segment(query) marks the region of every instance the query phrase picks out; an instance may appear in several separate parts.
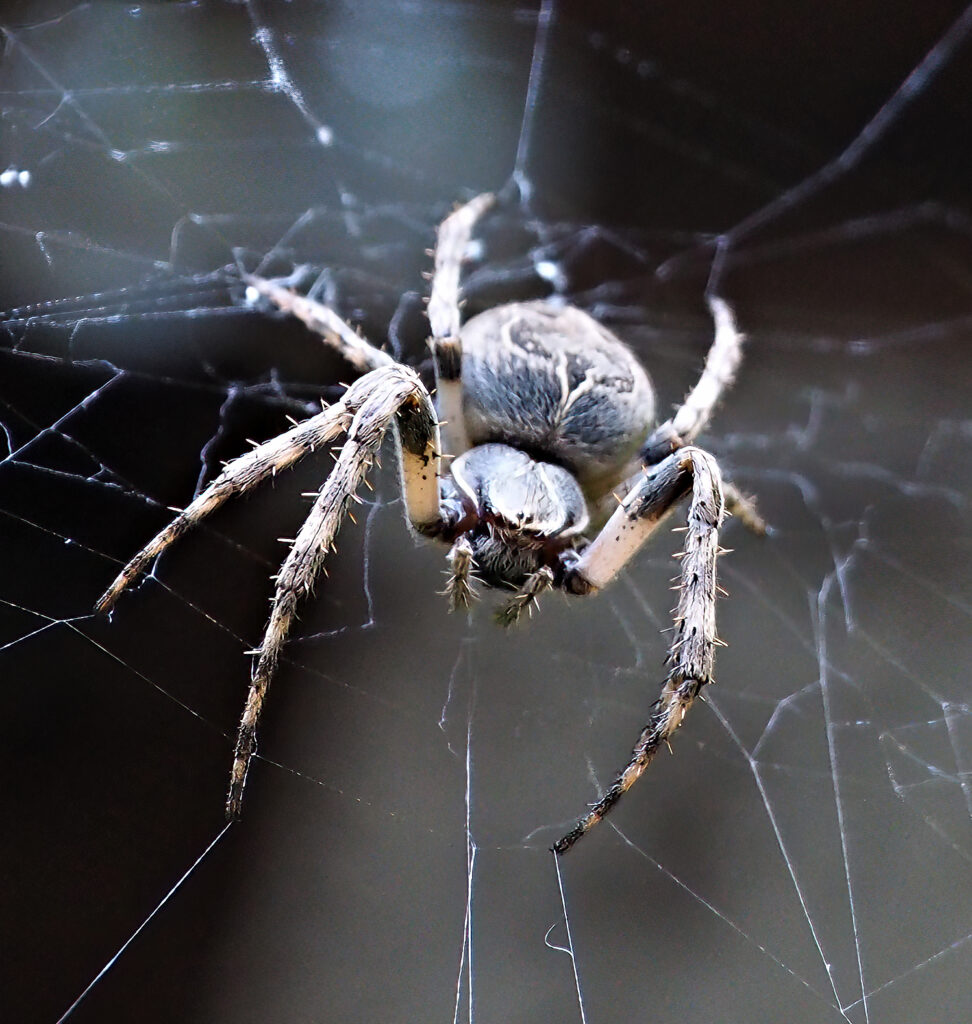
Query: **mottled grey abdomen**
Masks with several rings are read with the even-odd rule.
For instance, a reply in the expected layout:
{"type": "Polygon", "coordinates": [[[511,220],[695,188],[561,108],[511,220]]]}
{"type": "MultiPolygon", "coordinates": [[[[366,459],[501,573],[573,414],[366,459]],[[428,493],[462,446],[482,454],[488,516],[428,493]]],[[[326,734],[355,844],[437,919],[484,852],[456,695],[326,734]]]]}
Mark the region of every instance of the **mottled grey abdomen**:
{"type": "Polygon", "coordinates": [[[624,343],[587,314],[573,307],[559,307],[540,301],[497,306],[469,320],[461,329],[463,406],[467,430],[474,445],[496,441],[520,448],[534,456],[564,465],[573,472],[590,497],[613,485],[654,424],[654,393],[647,374],[624,343]]]}

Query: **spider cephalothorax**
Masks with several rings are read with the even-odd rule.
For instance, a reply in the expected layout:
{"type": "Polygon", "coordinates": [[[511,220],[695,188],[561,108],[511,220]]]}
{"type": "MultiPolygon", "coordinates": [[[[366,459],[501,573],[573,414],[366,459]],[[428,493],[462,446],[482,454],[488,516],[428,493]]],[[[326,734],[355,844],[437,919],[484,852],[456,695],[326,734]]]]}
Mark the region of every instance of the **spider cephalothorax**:
{"type": "Polygon", "coordinates": [[[566,469],[556,464],[536,460],[522,451],[505,444],[487,443],[470,449],[452,463],[451,474],[467,516],[460,536],[468,541],[477,573],[484,582],[496,586],[504,584],[520,585],[532,574],[544,567],[554,569],[559,563],[561,551],[574,548],[590,522],[585,497],[574,476],[566,469]]]}
{"type": "Polygon", "coordinates": [[[467,605],[476,594],[475,581],[516,590],[500,612],[501,621],[512,624],[549,587],[587,595],[607,585],[681,499],[691,494],[667,680],[629,760],[609,789],[554,849],[561,854],[597,822],[642,773],[658,749],[668,741],[703,686],[711,681],[714,647],[718,531],[728,504],[736,507],[751,527],[763,526],[753,510],[722,478],[714,458],[692,444],[739,365],[742,340],[726,303],[709,298],[717,333],[699,382],[671,418],[654,427],[655,399],[648,375],[625,345],[592,317],[573,307],[541,301],[501,305],[460,323],[460,270],[475,224],[496,200],[484,193],[456,210],[439,227],[429,307],[436,386],[435,405],[416,373],[357,335],[328,307],[257,276],[245,277],[250,292],[301,318],[363,374],[340,401],[238,459],[127,564],[97,605],[107,612],[127,586],[175,539],[225,502],[345,434],[345,442],[277,576],[272,612],[257,657],[237,738],[226,813],[238,817],[264,699],[301,599],[309,594],[349,504],[376,458],[390,426],[400,453],[401,483],[408,520],[418,533],[449,544],[447,593],[454,608],[467,605]]]}

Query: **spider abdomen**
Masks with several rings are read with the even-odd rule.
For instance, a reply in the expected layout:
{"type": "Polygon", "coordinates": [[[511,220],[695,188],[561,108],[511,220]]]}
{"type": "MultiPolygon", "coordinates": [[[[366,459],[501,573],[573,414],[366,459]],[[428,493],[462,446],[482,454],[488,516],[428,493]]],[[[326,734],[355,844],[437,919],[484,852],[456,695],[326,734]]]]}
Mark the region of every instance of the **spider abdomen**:
{"type": "Polygon", "coordinates": [[[463,411],[469,437],[474,445],[498,441],[569,468],[588,494],[596,493],[604,481],[617,478],[654,424],[654,393],[646,372],[626,345],[589,315],[573,307],[558,307],[541,300],[495,307],[469,320],[462,328],[463,411]]]}

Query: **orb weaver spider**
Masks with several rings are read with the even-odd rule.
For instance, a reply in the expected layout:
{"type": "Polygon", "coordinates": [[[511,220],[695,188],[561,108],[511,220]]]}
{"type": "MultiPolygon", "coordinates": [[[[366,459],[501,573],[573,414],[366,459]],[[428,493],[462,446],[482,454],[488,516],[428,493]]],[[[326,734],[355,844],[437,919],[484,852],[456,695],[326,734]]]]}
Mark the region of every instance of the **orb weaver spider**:
{"type": "Polygon", "coordinates": [[[511,625],[550,587],[585,596],[606,587],[683,498],[690,498],[667,677],[627,763],[606,792],[552,848],[561,855],[605,815],[669,740],[712,675],[716,635],[718,532],[728,508],[758,532],[766,529],[749,501],[723,480],[715,458],[693,444],[739,367],[743,338],[725,301],[708,298],[716,333],[700,379],[671,418],[656,426],[654,393],[648,375],[625,344],[583,310],[541,300],[498,305],[462,323],[460,273],[476,224],[496,201],[487,192],[451,212],[438,228],[428,309],[436,384],[435,403],[416,372],[365,340],[328,307],[261,277],[244,276],[249,292],[296,316],[363,373],[336,403],[235,460],[127,564],[97,603],[97,611],[109,612],[121,594],[169,545],[226,502],[346,435],[335,462],[278,573],[270,618],[256,660],[234,750],[226,814],[238,818],[262,707],[301,600],[309,595],[346,513],[391,428],[400,457],[401,486],[407,519],[417,533],[448,545],[449,580],[445,591],[453,608],[466,607],[477,595],[476,583],[515,588],[498,617],[511,625]],[[609,515],[604,511],[613,494],[619,504],[609,515]]]}

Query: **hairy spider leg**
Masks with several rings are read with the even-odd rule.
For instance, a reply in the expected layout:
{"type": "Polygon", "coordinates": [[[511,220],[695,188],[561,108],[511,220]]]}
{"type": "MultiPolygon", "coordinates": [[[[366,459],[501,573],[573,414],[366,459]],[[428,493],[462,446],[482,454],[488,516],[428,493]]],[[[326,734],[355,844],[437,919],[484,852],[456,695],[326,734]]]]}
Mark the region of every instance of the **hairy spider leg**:
{"type": "Polygon", "coordinates": [[[742,347],[746,337],[737,328],[733,311],[725,301],[712,295],[707,301],[715,326],[714,340],[709,350],[700,378],[671,418],[655,428],[640,452],[641,461],[648,465],[655,464],[672,452],[692,442],[707,425],[724,392],[733,382],[742,358],[742,347]]]}
{"type": "Polygon", "coordinates": [[[678,557],[681,561],[679,596],[674,622],[674,634],[667,658],[670,669],[651,716],[640,735],[627,765],[622,769],[606,792],[576,825],[552,847],[557,854],[563,854],[606,815],[611,808],[641,776],[662,744],[666,744],[682,721],[702,688],[711,682],[715,647],[723,645],[716,635],[715,608],[717,591],[716,566],[719,553],[718,534],[725,512],[720,470],[713,456],[694,446],[685,446],[645,473],[640,484],[632,490],[573,568],[565,587],[577,593],[589,593],[606,585],[635,554],[679,500],[691,490],[684,549],[678,557]]]}
{"type": "Polygon", "coordinates": [[[350,501],[378,453],[388,426],[395,421],[406,513],[416,530],[434,533],[441,522],[438,485],[440,438],[433,403],[415,371],[396,364],[375,369],[354,383],[338,403],[229,463],[219,477],[128,563],[96,604],[99,612],[109,612],[123,591],[171,544],[231,498],[240,495],[346,432],[346,441],[276,579],[276,593],[238,733],[226,810],[229,817],[238,817],[249,763],[256,746],[256,731],[265,695],[290,629],[298,601],[310,592],[350,501]]]}
{"type": "Polygon", "coordinates": [[[292,466],[306,455],[327,445],[349,428],[352,418],[352,408],[345,398],[267,442],[255,446],[251,451],[228,463],[220,475],[161,531],[131,559],[97,602],[96,611],[104,613],[110,612],[120,595],[135,581],[166,548],[233,497],[244,494],[269,477],[292,466]]]}
{"type": "Polygon", "coordinates": [[[349,505],[379,452],[386,430],[395,420],[402,476],[402,488],[407,514],[413,526],[421,532],[433,532],[441,521],[438,484],[440,438],[434,406],[416,372],[398,365],[376,369],[353,383],[343,399],[354,412],[345,442],[279,572],[269,620],[258,655],[237,736],[226,807],[227,818],[239,818],[249,764],[256,747],[257,729],[265,697],[295,616],[298,602],[310,594],[349,505]]]}
{"type": "MultiPolygon", "coordinates": [[[[707,425],[724,392],[732,385],[741,362],[745,335],[738,330],[732,308],[722,298],[710,297],[708,304],[715,326],[715,333],[699,380],[672,417],[654,429],[639,453],[638,463],[629,466],[625,473],[626,479],[615,488],[614,494],[622,498],[637,486],[642,476],[642,467],[656,465],[667,456],[691,443],[707,425]]],[[[757,535],[765,535],[769,528],[757,510],[754,499],[742,493],[733,482],[723,480],[723,494],[727,513],[738,518],[747,528],[757,535]]],[[[606,499],[599,504],[602,509],[607,507],[606,499]]]]}
{"type": "Polygon", "coordinates": [[[745,527],[758,536],[764,536],[770,531],[770,527],[760,514],[757,507],[756,499],[743,493],[732,481],[723,480],[723,492],[727,514],[736,517],[745,527]]]}
{"type": "MultiPolygon", "coordinates": [[[[742,524],[753,533],[759,536],[765,536],[771,529],[759,512],[755,499],[745,494],[731,481],[723,478],[722,486],[726,512],[729,516],[737,517],[742,524]]],[[[619,500],[623,500],[640,482],[644,475],[645,467],[639,467],[610,493],[600,500],[594,508],[606,519],[619,500]]],[[[686,446],[680,446],[677,451],[686,446]]]]}
{"type": "Polygon", "coordinates": [[[495,195],[484,192],[458,208],[444,220],[438,228],[428,308],[428,314],[432,334],[429,343],[433,358],[436,380],[436,405],[441,419],[446,453],[454,458],[470,448],[463,412],[461,370],[462,363],[460,274],[463,261],[467,257],[472,233],[481,216],[495,204],[495,195]]]}
{"type": "Polygon", "coordinates": [[[313,299],[301,295],[279,283],[254,275],[244,275],[242,280],[283,312],[294,315],[362,374],[383,366],[395,365],[393,357],[374,346],[352,328],[330,307],[313,299]]]}
{"type": "MultiPolygon", "coordinates": [[[[455,458],[469,448],[462,409],[461,358],[461,270],[476,223],[496,202],[494,194],[484,192],[458,208],[443,221],[438,228],[428,308],[432,336],[429,341],[436,375],[436,405],[441,419],[446,453],[455,458]]],[[[330,307],[278,283],[256,275],[244,275],[242,279],[281,311],[295,316],[362,373],[395,363],[393,358],[370,343],[353,329],[330,307]]]]}

